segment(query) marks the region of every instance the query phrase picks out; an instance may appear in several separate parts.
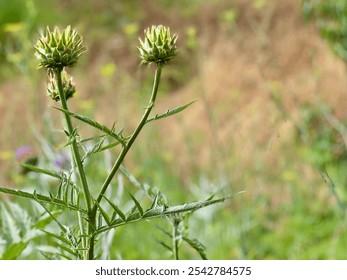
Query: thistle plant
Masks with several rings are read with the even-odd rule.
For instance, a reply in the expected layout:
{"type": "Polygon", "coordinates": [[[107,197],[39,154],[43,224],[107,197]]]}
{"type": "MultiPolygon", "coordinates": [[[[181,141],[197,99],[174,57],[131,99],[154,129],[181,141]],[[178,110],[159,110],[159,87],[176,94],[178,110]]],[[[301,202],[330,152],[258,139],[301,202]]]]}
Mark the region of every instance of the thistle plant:
{"type": "Polygon", "coordinates": [[[71,27],[69,26],[61,33],[57,27],[52,32],[47,26],[46,34],[39,39],[35,47],[36,51],[36,55],[39,60],[39,66],[48,69],[57,70],[62,71],[64,67],[71,67],[76,65],[79,58],[83,53],[86,49],[82,45],[83,40],[76,30],[71,29],[71,27]]]}
{"type": "Polygon", "coordinates": [[[176,42],[178,37],[176,35],[170,36],[170,29],[162,26],[153,26],[144,31],[144,41],[140,40],[140,45],[138,48],[140,52],[140,56],[144,64],[156,63],[158,65],[163,65],[172,59],[177,55],[177,49],[176,42]]]}
{"type": "Polygon", "coordinates": [[[164,246],[172,252],[173,259],[179,259],[179,248],[182,242],[185,242],[199,253],[201,257],[206,258],[203,245],[195,239],[189,238],[187,230],[182,230],[186,214],[191,213],[201,208],[224,201],[226,198],[212,199],[211,197],[203,201],[189,202],[182,205],[170,206],[168,200],[164,194],[158,190],[139,183],[127,168],[123,165],[125,159],[143,128],[150,123],[179,113],[191,105],[194,101],[169,110],[162,114],[157,114],[151,117],[151,113],[157,98],[162,70],[174,59],[178,52],[176,44],[177,35],[171,35],[169,28],[162,26],[154,26],[146,30],[138,48],[142,64],[155,64],[155,70],[152,89],[149,97],[148,104],[134,131],[128,136],[123,136],[123,130],[116,132],[114,127],[110,128],[89,117],[70,111],[68,105],[76,90],[71,77],[66,73],[65,68],[76,66],[80,57],[87,50],[83,45],[83,40],[79,33],[70,26],[61,31],[57,27],[52,32],[48,27],[35,46],[35,54],[38,59],[40,67],[46,70],[48,78],[47,92],[50,97],[60,105],[55,108],[60,111],[65,121],[64,131],[67,139],[66,146],[70,147],[71,153],[71,170],[58,172],[37,165],[23,164],[25,168],[33,172],[50,176],[57,184],[57,192],[47,194],[0,187],[0,192],[34,201],[40,204],[52,222],[58,226],[59,233],[41,229],[44,233],[54,238],[60,251],[59,256],[69,259],[94,259],[101,255],[97,245],[103,235],[112,229],[155,218],[166,218],[172,228],[171,232],[164,230],[172,240],[171,245],[164,246]],[[135,195],[130,195],[130,201],[133,205],[132,209],[124,210],[107,192],[118,171],[131,181],[151,201],[151,205],[148,209],[135,195]],[[115,162],[105,178],[99,185],[91,186],[86,169],[86,159],[94,154],[108,150],[115,153],[114,146],[120,147],[115,162]],[[81,139],[73,120],[81,122],[102,133],[101,138],[90,150],[85,150],[82,143],[92,139],[81,139]],[[60,215],[64,210],[69,210],[75,214],[75,218],[64,222],[60,215]],[[97,194],[92,195],[92,190],[97,190],[97,194]]]}

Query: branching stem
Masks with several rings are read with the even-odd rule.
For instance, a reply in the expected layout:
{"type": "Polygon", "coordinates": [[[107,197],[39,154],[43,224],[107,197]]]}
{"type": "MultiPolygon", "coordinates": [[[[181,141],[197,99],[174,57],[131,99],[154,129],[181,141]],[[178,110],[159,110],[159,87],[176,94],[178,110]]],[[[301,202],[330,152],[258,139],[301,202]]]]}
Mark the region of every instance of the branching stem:
{"type": "MultiPolygon", "coordinates": [[[[92,205],[92,200],[89,189],[87,181],[80,154],[78,148],[77,142],[74,134],[74,130],[71,119],[68,113],[62,112],[65,118],[67,129],[68,134],[71,139],[71,150],[74,164],[77,167],[79,179],[80,179],[83,190],[86,205],[89,218],[90,219],[92,205]]],[[[61,105],[64,110],[69,111],[65,95],[63,89],[62,77],[61,72],[63,71],[59,69],[54,72],[59,94],[61,105]]],[[[85,235],[84,222],[80,223],[81,231],[81,235],[84,236],[85,235]]],[[[85,239],[85,237],[83,237],[83,247],[86,247],[88,242],[85,239]]],[[[88,230],[87,237],[92,233],[90,230],[91,226],[88,226],[88,230]]],[[[79,215],[79,221],[81,222],[81,218],[79,215]]]]}
{"type": "MultiPolygon", "coordinates": [[[[151,95],[148,105],[141,119],[129,140],[123,147],[110,172],[104,182],[102,186],[98,196],[92,208],[89,223],[91,224],[95,224],[96,215],[97,209],[97,205],[102,199],[112,180],[125,158],[132,145],[135,141],[140,132],[146,123],[152,109],[153,109],[155,102],[158,90],[163,65],[158,63],[155,73],[151,95]]],[[[93,250],[95,239],[95,234],[90,238],[89,251],[89,259],[93,259],[93,250]]]]}
{"type": "MultiPolygon", "coordinates": [[[[91,210],[91,198],[85,172],[83,167],[82,162],[78,148],[76,139],[74,135],[74,129],[69,114],[63,113],[65,118],[67,127],[67,131],[70,137],[72,137],[71,142],[72,152],[74,163],[77,165],[78,173],[82,186],[85,197],[85,200],[88,212],[91,210]]],[[[61,71],[57,70],[55,72],[55,76],[57,80],[57,84],[61,103],[63,110],[69,111],[66,100],[63,90],[61,71]]]]}

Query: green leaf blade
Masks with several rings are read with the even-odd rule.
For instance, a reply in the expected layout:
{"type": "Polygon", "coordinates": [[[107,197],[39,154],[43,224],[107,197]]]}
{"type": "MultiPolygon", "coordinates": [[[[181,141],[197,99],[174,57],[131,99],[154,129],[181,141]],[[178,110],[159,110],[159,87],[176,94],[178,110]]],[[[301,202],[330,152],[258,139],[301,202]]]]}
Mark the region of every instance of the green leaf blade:
{"type": "Polygon", "coordinates": [[[197,251],[200,256],[203,260],[207,260],[208,259],[206,255],[206,248],[201,242],[196,239],[191,239],[187,237],[183,237],[183,240],[187,243],[196,251],[197,251]]]}
{"type": "Polygon", "coordinates": [[[52,177],[58,179],[62,180],[63,179],[61,175],[58,173],[54,171],[47,169],[40,168],[34,165],[32,165],[25,163],[20,163],[21,167],[25,168],[33,172],[38,173],[44,174],[52,177]]]}
{"type": "Polygon", "coordinates": [[[36,193],[36,190],[32,193],[27,192],[19,190],[17,190],[9,188],[0,187],[0,193],[3,193],[23,198],[33,200],[37,202],[47,203],[56,205],[62,207],[81,212],[86,213],[86,210],[83,209],[73,204],[67,204],[62,200],[53,197],[49,197],[41,194],[36,193]]]}
{"type": "Polygon", "coordinates": [[[122,221],[126,221],[126,217],[124,213],[122,212],[118,206],[105,196],[104,197],[105,199],[110,205],[119,216],[120,217],[122,221]]]}
{"type": "Polygon", "coordinates": [[[17,259],[26,247],[29,244],[25,242],[17,242],[19,243],[14,243],[9,246],[2,256],[2,259],[5,260],[13,260],[17,259]]]}
{"type": "Polygon", "coordinates": [[[101,131],[105,133],[111,137],[115,139],[123,145],[125,145],[125,139],[120,135],[119,135],[112,130],[105,126],[90,118],[80,114],[74,113],[68,110],[62,109],[64,108],[52,107],[58,110],[71,116],[72,117],[77,119],[101,131]]]}
{"type": "Polygon", "coordinates": [[[193,104],[196,100],[194,100],[184,105],[177,107],[176,108],[167,110],[166,112],[162,114],[158,114],[154,117],[146,121],[146,124],[152,121],[153,121],[165,118],[176,114],[179,113],[187,108],[193,104]]]}
{"type": "Polygon", "coordinates": [[[110,229],[125,225],[129,223],[133,223],[147,219],[151,219],[164,217],[169,216],[180,213],[193,212],[197,210],[214,204],[221,203],[230,198],[231,197],[225,197],[221,198],[207,201],[207,200],[203,201],[193,202],[175,206],[167,207],[163,206],[157,207],[153,209],[150,209],[143,213],[142,214],[138,212],[132,213],[127,217],[126,221],[119,219],[113,220],[110,226],[100,227],[97,231],[97,235],[110,229]]]}
{"type": "Polygon", "coordinates": [[[42,229],[42,233],[43,232],[49,236],[50,236],[68,245],[70,245],[70,243],[64,236],[55,234],[53,233],[42,229]]]}
{"type": "Polygon", "coordinates": [[[61,210],[51,211],[51,216],[49,213],[45,213],[45,215],[44,215],[36,222],[35,227],[35,228],[43,230],[47,225],[53,221],[52,215],[55,219],[56,218],[63,212],[61,210]]]}
{"type": "Polygon", "coordinates": [[[96,200],[95,202],[100,212],[107,224],[108,225],[112,224],[111,223],[111,221],[109,217],[106,212],[96,200]]]}
{"type": "Polygon", "coordinates": [[[136,207],[138,210],[141,216],[143,216],[144,211],[143,210],[143,209],[137,199],[131,194],[130,193],[131,198],[134,202],[136,206],[136,207]]]}
{"type": "Polygon", "coordinates": [[[195,211],[202,208],[218,203],[220,203],[224,202],[227,198],[219,198],[221,199],[209,200],[201,201],[188,203],[181,205],[169,207],[166,208],[163,213],[165,215],[181,213],[191,211],[195,211]]]}

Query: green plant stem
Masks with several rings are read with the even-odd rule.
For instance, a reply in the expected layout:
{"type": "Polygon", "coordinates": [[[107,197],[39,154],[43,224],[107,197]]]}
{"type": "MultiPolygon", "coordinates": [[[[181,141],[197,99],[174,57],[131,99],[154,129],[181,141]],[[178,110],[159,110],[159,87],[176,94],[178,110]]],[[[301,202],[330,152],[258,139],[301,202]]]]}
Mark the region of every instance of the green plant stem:
{"type": "MultiPolygon", "coordinates": [[[[109,174],[108,175],[103,184],[96,200],[98,202],[94,204],[91,213],[91,218],[90,223],[95,224],[96,213],[97,209],[97,203],[100,203],[103,197],[113,178],[124,160],[125,157],[142,129],[145,125],[151,111],[154,106],[158,90],[161,74],[163,66],[162,64],[158,64],[155,72],[152,90],[150,99],[147,107],[141,119],[129,140],[123,147],[109,174]]],[[[94,241],[95,237],[94,234],[90,240],[89,249],[89,259],[93,259],[93,253],[94,241]]]]}
{"type": "MultiPolygon", "coordinates": [[[[90,219],[91,211],[91,205],[92,201],[87,181],[81,158],[74,133],[74,129],[69,114],[63,113],[66,123],[68,133],[71,138],[71,149],[74,163],[77,168],[79,177],[82,185],[86,205],[88,214],[88,218],[90,219]]],[[[64,110],[69,111],[65,95],[64,96],[61,72],[61,70],[55,70],[55,76],[57,83],[61,105],[64,110]]],[[[83,221],[80,226],[81,235],[85,235],[84,224],[83,221]]],[[[84,249],[88,243],[83,236],[83,245],[84,249]]],[[[88,230],[87,237],[91,233],[89,225],[88,230]]],[[[79,215],[79,221],[81,221],[81,217],[79,215]]]]}
{"type": "MultiPolygon", "coordinates": [[[[84,169],[82,163],[77,144],[76,139],[74,135],[74,130],[69,114],[65,113],[63,113],[65,117],[67,127],[67,131],[69,135],[69,137],[72,137],[71,142],[73,158],[78,170],[78,172],[82,186],[85,197],[85,200],[88,212],[91,210],[91,197],[84,169]]],[[[60,99],[62,107],[64,110],[69,111],[64,93],[63,94],[63,89],[61,71],[57,70],[55,72],[55,76],[57,80],[57,83],[59,94],[60,99]]]]}
{"type": "Polygon", "coordinates": [[[173,254],[174,260],[179,260],[179,254],[178,256],[179,248],[179,240],[180,234],[178,229],[180,221],[176,221],[174,218],[172,229],[172,243],[173,254]]]}

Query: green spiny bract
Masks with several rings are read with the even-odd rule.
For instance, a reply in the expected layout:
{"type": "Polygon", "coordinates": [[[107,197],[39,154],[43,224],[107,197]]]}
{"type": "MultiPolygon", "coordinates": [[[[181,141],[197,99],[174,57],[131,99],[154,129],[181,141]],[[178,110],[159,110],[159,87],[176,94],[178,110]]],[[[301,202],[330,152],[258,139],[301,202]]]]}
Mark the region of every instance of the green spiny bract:
{"type": "Polygon", "coordinates": [[[47,26],[46,34],[41,36],[41,37],[37,42],[35,46],[36,51],[36,55],[39,60],[39,66],[43,68],[57,70],[62,71],[64,67],[71,67],[77,64],[78,59],[81,55],[86,49],[82,45],[83,40],[76,30],[71,29],[71,27],[69,26],[61,32],[59,30],[57,27],[52,32],[47,26]]]}
{"type": "Polygon", "coordinates": [[[140,52],[140,56],[142,60],[142,63],[147,64],[154,63],[163,65],[176,56],[177,52],[178,52],[177,48],[176,43],[178,37],[175,33],[172,37],[170,34],[170,29],[161,25],[157,26],[152,26],[152,28],[149,28],[144,31],[144,42],[139,38],[140,44],[138,48],[140,52]]]}

